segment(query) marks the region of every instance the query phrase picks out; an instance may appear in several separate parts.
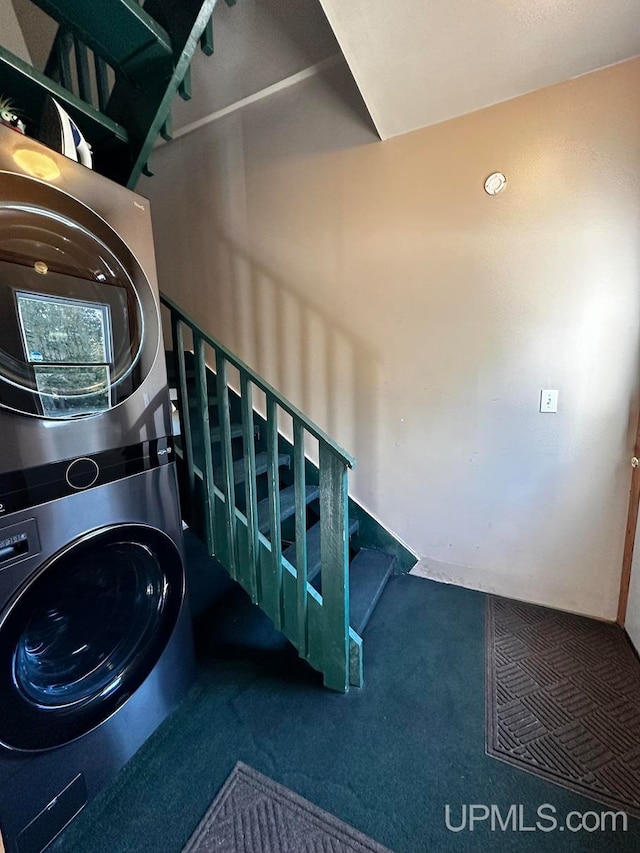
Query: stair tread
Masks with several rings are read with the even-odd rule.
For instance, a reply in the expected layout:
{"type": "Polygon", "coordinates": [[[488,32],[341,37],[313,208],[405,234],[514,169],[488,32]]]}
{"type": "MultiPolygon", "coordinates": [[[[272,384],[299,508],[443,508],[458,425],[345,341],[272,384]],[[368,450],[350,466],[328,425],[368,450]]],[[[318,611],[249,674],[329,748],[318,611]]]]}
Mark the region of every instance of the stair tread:
{"type": "MultiPolygon", "coordinates": [[[[295,487],[291,485],[279,491],[280,503],[280,510],[281,522],[295,514],[295,487]]],[[[258,503],[258,526],[261,533],[267,534],[270,528],[269,498],[267,497],[258,503]]],[[[307,485],[306,490],[305,503],[307,504],[316,499],[319,495],[319,486],[307,485]]]]}
{"type": "MultiPolygon", "coordinates": [[[[245,478],[245,457],[234,462],[233,468],[234,484],[243,483],[245,478]]],[[[255,455],[255,462],[256,476],[266,473],[268,466],[268,455],[265,451],[255,455]]],[[[278,455],[278,467],[286,467],[290,466],[290,455],[282,453],[278,455]]],[[[222,469],[218,467],[214,475],[214,481],[219,488],[223,483],[222,469]]]]}
{"type": "MultiPolygon", "coordinates": [[[[242,424],[230,424],[229,431],[232,439],[233,438],[241,437],[243,433],[243,429],[242,424]]],[[[211,443],[216,443],[221,441],[221,428],[218,426],[210,428],[211,443]]]]}
{"type": "MultiPolygon", "coordinates": [[[[184,355],[185,375],[189,391],[189,402],[192,407],[197,406],[196,379],[195,361],[193,354],[189,351],[185,351],[184,355]]],[[[165,356],[168,384],[170,388],[175,388],[177,384],[177,379],[176,366],[172,350],[166,350],[165,356]]],[[[216,374],[207,364],[206,371],[206,375],[209,394],[209,405],[217,404],[216,374]]]]}
{"type": "Polygon", "coordinates": [[[83,0],[33,0],[41,9],[63,25],[68,30],[76,34],[79,38],[113,67],[130,76],[147,70],[150,65],[160,60],[171,61],[173,54],[171,39],[163,28],[134,0],[92,0],[91,4],[83,0]]]}
{"type": "MultiPolygon", "coordinates": [[[[213,407],[217,406],[218,402],[218,397],[214,395],[208,395],[207,400],[209,407],[213,407]]],[[[197,399],[189,395],[189,409],[197,409],[199,404],[197,399]]]]}
{"type": "MultiPolygon", "coordinates": [[[[169,368],[168,366],[167,372],[168,382],[171,386],[176,384],[176,375],[174,367],[169,368]]],[[[195,369],[191,368],[187,368],[185,372],[185,377],[189,380],[195,380],[196,374],[195,369]]],[[[207,369],[207,374],[213,374],[213,370],[207,369]]]]}
{"type": "MultiPolygon", "coordinates": [[[[169,384],[169,394],[171,402],[177,403],[178,399],[178,391],[175,385],[169,384]]],[[[213,407],[217,406],[218,398],[214,395],[208,395],[207,400],[209,407],[213,407]]],[[[198,402],[196,398],[190,395],[189,398],[189,409],[195,409],[198,407],[198,402]]]]}
{"type": "MultiPolygon", "coordinates": [[[[167,375],[168,385],[171,387],[176,387],[177,383],[177,375],[172,361],[168,360],[166,365],[167,369],[167,375]]],[[[188,381],[188,385],[195,390],[195,386],[196,372],[194,367],[187,367],[185,371],[185,377],[188,381]]],[[[214,389],[215,387],[216,374],[208,366],[206,372],[208,384],[209,382],[214,389]]]]}
{"type": "MultiPolygon", "coordinates": [[[[221,430],[219,426],[210,427],[210,438],[212,446],[213,445],[221,442],[221,430]]],[[[243,432],[242,424],[230,424],[230,434],[232,439],[238,438],[242,436],[243,432]]],[[[194,450],[201,449],[202,443],[201,438],[201,434],[197,434],[194,438],[193,444],[194,450]]],[[[254,426],[254,433],[258,433],[258,427],[254,426]]]]}
{"type": "MultiPolygon", "coordinates": [[[[321,569],[320,544],[320,521],[307,530],[307,578],[310,583],[319,573],[321,569]]],[[[295,542],[284,551],[283,556],[295,567],[297,567],[296,556],[296,545],[295,542]]],[[[358,530],[359,522],[354,518],[349,518],[349,526],[348,535],[351,536],[358,530]]]]}
{"type": "Polygon", "coordinates": [[[356,554],[349,567],[350,611],[350,625],[358,634],[362,634],[391,574],[395,560],[394,556],[381,552],[363,548],[356,554]]]}

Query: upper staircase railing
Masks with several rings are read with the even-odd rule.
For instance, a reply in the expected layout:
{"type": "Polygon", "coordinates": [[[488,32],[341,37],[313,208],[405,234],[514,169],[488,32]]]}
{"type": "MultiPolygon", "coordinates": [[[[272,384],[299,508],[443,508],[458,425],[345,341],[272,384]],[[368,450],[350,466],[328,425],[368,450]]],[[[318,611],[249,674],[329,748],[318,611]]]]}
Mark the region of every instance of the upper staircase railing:
{"type": "Polygon", "coordinates": [[[165,295],[160,299],[170,312],[172,353],[181,433],[177,439],[183,494],[183,510],[189,522],[200,528],[211,555],[215,556],[313,667],[323,673],[325,685],[341,692],[362,684],[362,639],[349,626],[349,534],[347,472],[356,462],[323,431],[238,358],[199,326],[165,295]],[[307,505],[319,499],[322,589],[320,594],[307,580],[307,505]],[[293,454],[293,486],[281,493],[279,480],[281,465],[279,417],[291,418],[293,454]],[[260,501],[254,436],[261,424],[266,435],[266,460],[267,496],[260,501]],[[318,444],[318,486],[308,484],[305,443],[310,435],[318,444]],[[291,515],[294,520],[290,537],[295,543],[295,566],[283,556],[283,515],[291,515]],[[254,408],[254,390],[264,393],[266,413],[261,417],[254,408]],[[234,459],[232,442],[242,440],[242,459],[234,459]],[[233,406],[240,412],[240,429],[230,419],[233,406]],[[294,513],[284,513],[285,500],[294,505],[294,513]],[[234,371],[235,389],[229,383],[229,372],[234,371]],[[212,407],[216,408],[217,425],[212,424],[212,407]],[[238,501],[236,487],[244,493],[238,501]]]}
{"type": "MultiPolygon", "coordinates": [[[[171,139],[171,106],[176,93],[185,99],[191,98],[190,63],[199,45],[206,55],[213,53],[212,14],[217,0],[146,0],[144,5],[132,0],[32,0],[35,4],[57,21],[59,26],[44,73],[38,70],[0,46],[0,94],[8,97],[27,120],[28,133],[36,136],[46,97],[53,96],[71,116],[93,149],[95,170],[117,182],[134,188],[141,174],[151,174],[148,162],[158,135],[171,139]]],[[[231,6],[236,0],[225,0],[231,6]]]]}

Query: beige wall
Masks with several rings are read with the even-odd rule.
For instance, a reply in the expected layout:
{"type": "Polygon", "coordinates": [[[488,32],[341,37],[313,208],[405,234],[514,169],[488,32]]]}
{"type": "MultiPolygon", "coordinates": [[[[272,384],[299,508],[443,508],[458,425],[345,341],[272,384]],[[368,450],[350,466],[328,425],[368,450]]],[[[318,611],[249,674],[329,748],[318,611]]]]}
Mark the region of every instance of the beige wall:
{"type": "MultiPolygon", "coordinates": [[[[11,0],[0,0],[0,44],[15,55],[27,62],[31,61],[24,37],[11,0]]],[[[10,93],[0,91],[0,95],[10,96],[10,93]]]]}
{"type": "Polygon", "coordinates": [[[359,458],[351,493],[422,556],[419,570],[428,576],[606,618],[615,618],[630,476],[629,457],[637,418],[640,244],[639,239],[640,61],[636,60],[381,144],[350,102],[353,84],[342,67],[266,99],[160,149],[154,159],[156,177],[139,185],[152,198],[161,286],[359,458]],[[483,192],[484,177],[498,168],[508,176],[507,191],[492,199],[483,192]],[[559,414],[538,413],[541,388],[560,389],[559,414]]]}
{"type": "MultiPolygon", "coordinates": [[[[16,15],[23,32],[31,58],[30,64],[43,72],[48,60],[58,28],[58,23],[29,0],[12,0],[16,15]]],[[[0,2],[8,2],[8,0],[0,0],[0,2]]]]}
{"type": "Polygon", "coordinates": [[[191,65],[193,96],[188,102],[177,98],[173,106],[173,126],[175,130],[220,110],[300,72],[307,67],[341,52],[318,0],[243,0],[230,8],[223,1],[216,5],[213,17],[215,52],[210,58],[197,50],[191,65]]]}

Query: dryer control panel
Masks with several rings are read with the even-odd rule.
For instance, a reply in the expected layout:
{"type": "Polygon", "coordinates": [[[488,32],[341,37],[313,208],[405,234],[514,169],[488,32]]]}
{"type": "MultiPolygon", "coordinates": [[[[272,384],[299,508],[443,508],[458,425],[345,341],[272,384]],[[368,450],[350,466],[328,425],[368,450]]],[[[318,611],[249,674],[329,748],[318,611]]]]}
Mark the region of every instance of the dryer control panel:
{"type": "Polygon", "coordinates": [[[40,545],[37,527],[35,519],[28,519],[18,524],[0,527],[0,570],[8,567],[22,559],[36,555],[40,550],[40,545]]]}
{"type": "MultiPolygon", "coordinates": [[[[173,462],[174,447],[172,437],[164,437],[113,450],[105,451],[92,455],[63,460],[42,466],[0,474],[0,526],[4,516],[87,489],[99,486],[173,462]]],[[[5,538],[0,527],[0,543],[5,538]]],[[[10,542],[5,547],[14,547],[10,542]]]]}

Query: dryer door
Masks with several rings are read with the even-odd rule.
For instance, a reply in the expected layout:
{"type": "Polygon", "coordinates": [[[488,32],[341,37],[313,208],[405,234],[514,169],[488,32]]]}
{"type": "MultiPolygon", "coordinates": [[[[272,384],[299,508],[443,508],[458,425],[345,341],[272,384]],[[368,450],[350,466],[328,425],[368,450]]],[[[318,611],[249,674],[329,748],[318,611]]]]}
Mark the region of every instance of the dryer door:
{"type": "Polygon", "coordinates": [[[0,620],[0,694],[3,698],[0,719],[0,742],[12,750],[31,751],[53,748],[79,738],[111,716],[144,681],[158,661],[174,629],[184,596],[184,572],[179,552],[165,533],[140,525],[119,525],[86,536],[50,560],[16,597],[0,620]]]}
{"type": "Polygon", "coordinates": [[[155,359],[159,342],[158,310],[151,286],[137,261],[119,236],[95,213],[75,199],[50,186],[22,176],[4,174],[2,178],[2,197],[0,201],[0,405],[22,413],[48,418],[65,419],[98,414],[121,403],[144,381],[155,359]]]}

